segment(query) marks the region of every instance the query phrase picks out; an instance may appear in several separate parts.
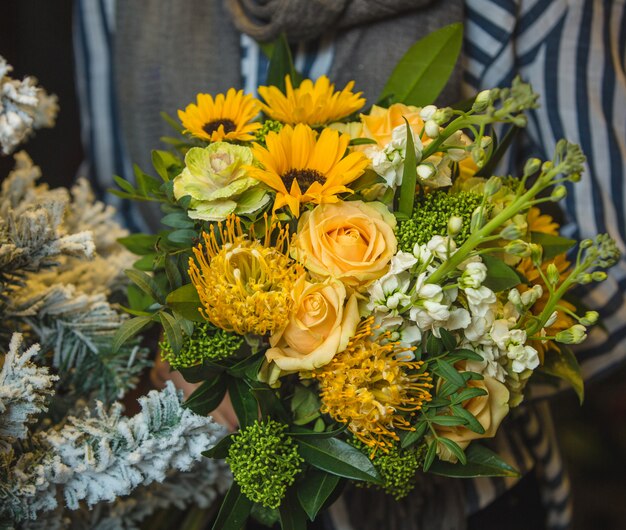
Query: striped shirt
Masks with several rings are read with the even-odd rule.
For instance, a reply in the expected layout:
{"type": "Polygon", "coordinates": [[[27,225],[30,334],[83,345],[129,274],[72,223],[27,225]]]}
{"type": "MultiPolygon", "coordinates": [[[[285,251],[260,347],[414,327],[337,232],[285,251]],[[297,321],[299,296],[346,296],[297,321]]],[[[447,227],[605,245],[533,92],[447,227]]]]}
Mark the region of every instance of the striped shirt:
{"type": "MultiPolygon", "coordinates": [[[[519,74],[539,92],[541,107],[529,113],[529,125],[506,160],[501,172],[519,173],[516,169],[529,155],[549,160],[560,137],[580,144],[588,158],[582,182],[568,186],[568,195],[563,204],[566,221],[561,232],[577,240],[608,231],[624,253],[626,249],[626,186],[624,182],[626,158],[626,8],[624,0],[465,0],[464,84],[468,92],[508,85],[519,74]]],[[[112,76],[111,47],[115,0],[76,0],[75,35],[78,87],[83,123],[83,138],[89,157],[89,165],[84,167],[101,196],[116,204],[129,227],[143,228],[141,219],[132,205],[108,196],[104,190],[113,186],[111,175],[132,176],[120,141],[112,76]]],[[[548,528],[556,530],[569,527],[571,516],[568,478],[564,472],[547,403],[533,402],[516,410],[491,445],[523,473],[535,471],[542,486],[542,499],[548,511],[548,528]]],[[[626,357],[626,258],[610,270],[608,281],[581,287],[577,293],[589,308],[599,311],[605,329],[595,326],[577,353],[586,380],[605,374],[626,357]]],[[[306,77],[315,79],[331,69],[334,51],[332,32],[314,42],[298,44],[293,51],[295,66],[306,77]]],[[[268,61],[258,45],[249,37],[241,35],[241,67],[244,90],[255,95],[256,87],[264,82],[268,61]]],[[[483,479],[465,481],[468,515],[485,506],[515,483],[514,479],[483,479]]],[[[337,502],[332,508],[328,527],[349,530],[347,507],[337,502]]],[[[554,390],[534,388],[535,398],[554,390]]]]}

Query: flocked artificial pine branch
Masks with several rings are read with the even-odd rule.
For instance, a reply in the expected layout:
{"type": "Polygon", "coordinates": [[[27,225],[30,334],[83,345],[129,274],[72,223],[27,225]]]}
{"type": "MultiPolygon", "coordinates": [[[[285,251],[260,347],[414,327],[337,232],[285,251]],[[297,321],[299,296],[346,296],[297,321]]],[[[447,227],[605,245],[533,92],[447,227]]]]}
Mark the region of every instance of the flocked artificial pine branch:
{"type": "MultiPolygon", "coordinates": [[[[137,259],[116,241],[127,233],[114,219],[114,209],[96,201],[87,182],[80,179],[70,192],[63,188],[51,190],[37,182],[42,172],[23,151],[15,155],[16,167],[3,182],[0,192],[0,317],[3,321],[0,342],[0,527],[55,528],[136,528],[145,517],[169,505],[206,507],[229,485],[230,477],[224,466],[201,458],[201,452],[211,447],[222,430],[210,419],[196,415],[181,406],[180,396],[170,385],[162,392],[153,391],[141,399],[142,412],[130,418],[122,416],[122,405],[110,403],[135,385],[139,371],[146,366],[145,353],[136,342],[113,351],[113,334],[125,317],[111,301],[125,291],[126,279],[122,272],[137,259]],[[85,406],[96,396],[96,405],[85,406]],[[63,417],[70,410],[75,417],[63,417]]],[[[36,87],[32,77],[20,82],[6,76],[11,69],[0,56],[0,152],[9,153],[38,127],[52,126],[57,109],[55,97],[36,87]]]]}

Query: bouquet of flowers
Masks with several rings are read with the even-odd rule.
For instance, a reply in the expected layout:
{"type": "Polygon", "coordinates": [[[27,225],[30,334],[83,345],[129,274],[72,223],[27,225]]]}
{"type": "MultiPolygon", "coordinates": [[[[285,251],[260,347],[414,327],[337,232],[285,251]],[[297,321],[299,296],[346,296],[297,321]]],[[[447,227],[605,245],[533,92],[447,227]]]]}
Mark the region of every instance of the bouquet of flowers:
{"type": "Polygon", "coordinates": [[[118,178],[120,197],[161,202],[166,230],[156,235],[133,235],[121,241],[142,257],[127,274],[132,279],[130,319],[121,326],[115,342],[119,345],[155,321],[163,327],[162,356],[189,381],[202,383],[185,405],[201,415],[212,411],[228,392],[240,427],[204,455],[227,460],[234,478],[214,528],[239,528],[251,513],[264,520],[280,521],[283,528],[302,528],[336,497],[346,480],[381,489],[398,498],[408,495],[423,472],[455,477],[516,475],[513,468],[476,440],[493,437],[510,410],[521,403],[532,374],[569,380],[582,398],[582,382],[570,345],[580,343],[599,316],[566,300],[567,291],[579,284],[603,280],[618,252],[607,234],[578,243],[558,235],[559,225],[538,206],[563,199],[569,184],[580,180],[585,158],[579,147],[561,140],[552,160],[529,159],[518,176],[493,176],[494,168],[509,146],[512,131],[526,125],[525,111],[537,106],[531,86],[516,78],[511,87],[483,91],[470,101],[451,108],[432,105],[453,67],[461,44],[461,27],[455,24],[430,35],[409,50],[388,81],[378,103],[368,108],[352,83],[338,91],[326,77],[302,80],[294,69],[284,39],[273,46],[267,85],[258,88],[260,100],[231,88],[226,94],[201,94],[179,114],[181,137],[164,139],[175,149],[152,153],[159,180],[136,168],[136,185],[118,178]]]}

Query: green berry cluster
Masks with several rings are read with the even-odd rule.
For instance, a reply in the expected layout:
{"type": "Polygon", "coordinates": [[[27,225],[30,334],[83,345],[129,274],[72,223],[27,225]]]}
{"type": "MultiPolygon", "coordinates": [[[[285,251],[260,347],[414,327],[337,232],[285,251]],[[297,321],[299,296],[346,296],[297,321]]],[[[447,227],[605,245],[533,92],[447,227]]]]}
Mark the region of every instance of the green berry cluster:
{"type": "MultiPolygon", "coordinates": [[[[380,451],[371,459],[373,464],[380,474],[382,478],[382,485],[377,486],[386,493],[394,497],[394,499],[399,500],[405,497],[415,488],[417,480],[417,474],[424,460],[427,447],[425,444],[416,448],[403,449],[396,443],[387,453],[380,451]]],[[[356,447],[369,456],[372,449],[355,439],[349,441],[356,447]]],[[[370,488],[370,483],[365,486],[370,488]]]]}
{"type": "Polygon", "coordinates": [[[255,134],[257,142],[261,144],[265,145],[265,139],[267,135],[270,131],[278,132],[282,129],[283,125],[281,122],[269,119],[262,123],[263,124],[261,128],[257,130],[255,134]]]}
{"type": "Polygon", "coordinates": [[[292,485],[296,476],[301,470],[301,466],[304,461],[298,453],[297,446],[294,439],[284,433],[288,426],[269,419],[262,422],[257,421],[234,436],[226,460],[231,469],[234,479],[240,487],[242,492],[248,499],[269,508],[275,508],[279,507],[288,487],[292,485]]]}
{"type": "Polygon", "coordinates": [[[398,224],[396,231],[399,248],[406,252],[411,252],[416,244],[425,244],[436,235],[447,236],[448,222],[452,216],[460,217],[463,222],[459,233],[453,237],[458,246],[463,244],[470,234],[470,223],[472,214],[482,201],[482,195],[471,192],[462,191],[454,194],[438,191],[434,191],[417,200],[411,218],[398,224]]]}
{"type": "Polygon", "coordinates": [[[208,323],[195,324],[193,334],[186,339],[179,354],[174,353],[167,339],[160,343],[162,358],[170,364],[173,369],[187,368],[201,364],[205,360],[217,361],[230,357],[240,349],[244,341],[242,336],[214,328],[208,323]]]}

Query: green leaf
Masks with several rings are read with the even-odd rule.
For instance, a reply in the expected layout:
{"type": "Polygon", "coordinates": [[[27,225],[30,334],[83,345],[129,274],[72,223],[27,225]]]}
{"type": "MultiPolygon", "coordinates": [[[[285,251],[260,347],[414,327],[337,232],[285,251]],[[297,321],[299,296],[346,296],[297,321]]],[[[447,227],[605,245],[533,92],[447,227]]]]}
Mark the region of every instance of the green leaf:
{"type": "Polygon", "coordinates": [[[134,310],[145,311],[154,303],[153,298],[146,294],[134,284],[129,284],[127,288],[127,295],[128,301],[130,308],[134,310]]]}
{"type": "Polygon", "coordinates": [[[197,414],[204,416],[215,410],[226,394],[229,378],[224,376],[217,376],[206,381],[196,389],[186,401],[183,406],[190,409],[197,414]]]}
{"type": "Polygon", "coordinates": [[[229,395],[235,412],[239,421],[239,425],[242,429],[251,425],[259,419],[259,410],[256,398],[252,393],[249,385],[242,379],[232,378],[228,386],[229,395]]]}
{"type": "Polygon", "coordinates": [[[312,430],[295,425],[292,428],[287,434],[295,438],[301,437],[328,438],[336,437],[347,429],[347,424],[342,424],[337,428],[329,430],[321,429],[323,430],[312,430]]]}
{"type": "Polygon", "coordinates": [[[205,360],[202,364],[189,367],[180,367],[178,370],[183,376],[186,381],[192,383],[199,383],[211,379],[220,377],[225,370],[222,366],[205,360]]]}
{"type": "Polygon", "coordinates": [[[423,471],[425,472],[429,471],[434,463],[436,455],[437,446],[437,442],[433,440],[429,445],[424,461],[423,466],[423,471]]]}
{"type": "Polygon", "coordinates": [[[437,338],[431,331],[428,335],[426,342],[426,350],[430,356],[437,356],[443,353],[444,350],[443,345],[443,341],[439,338],[437,338]]]}
{"type": "Polygon", "coordinates": [[[466,421],[462,418],[453,416],[438,415],[436,416],[429,417],[429,420],[433,423],[443,426],[454,426],[465,425],[466,421]]]}
{"type": "Polygon", "coordinates": [[[482,361],[485,359],[481,355],[470,349],[461,348],[456,350],[450,355],[446,357],[450,362],[455,362],[458,360],[469,360],[482,361]]]}
{"type": "Polygon", "coordinates": [[[206,322],[198,310],[201,304],[196,288],[193,284],[187,284],[177,289],[169,294],[166,299],[166,305],[179,313],[186,319],[196,322],[206,322]]]}
{"type": "Polygon", "coordinates": [[[160,288],[153,278],[145,272],[134,269],[128,269],[124,271],[126,276],[145,293],[152,297],[156,301],[163,304],[165,300],[164,295],[160,288]]]}
{"type": "Polygon", "coordinates": [[[341,480],[338,476],[314,469],[310,469],[307,473],[305,478],[297,485],[297,495],[301,505],[311,521],[314,521],[321,508],[339,485],[341,480]]]}
{"type": "Polygon", "coordinates": [[[281,527],[282,530],[307,530],[306,514],[301,505],[294,489],[289,489],[279,508],[281,527]]]}
{"type": "Polygon", "coordinates": [[[459,478],[490,477],[520,477],[519,472],[502,460],[497,454],[483,446],[476,444],[471,444],[466,451],[467,464],[463,465],[459,463],[454,464],[447,462],[437,461],[432,464],[430,471],[435,474],[443,476],[459,478]]]}
{"type": "Polygon", "coordinates": [[[436,359],[437,370],[436,370],[438,374],[449,382],[457,387],[465,386],[465,381],[462,376],[452,365],[445,361],[441,359],[436,359]]]}
{"type": "Polygon", "coordinates": [[[403,449],[407,448],[419,441],[423,437],[428,426],[427,421],[421,421],[417,423],[414,431],[405,431],[400,434],[400,444],[403,449]]]}
{"type": "Polygon", "coordinates": [[[399,191],[400,193],[398,205],[398,212],[410,218],[412,214],[416,193],[417,171],[417,162],[414,144],[409,123],[403,116],[406,126],[406,155],[403,170],[403,180],[399,191]]]}
{"type": "Polygon", "coordinates": [[[208,458],[221,459],[225,459],[228,455],[229,449],[233,442],[233,435],[229,434],[223,438],[209,450],[202,452],[202,455],[208,458]]]}
{"type": "Polygon", "coordinates": [[[488,255],[482,255],[483,264],[487,267],[487,278],[482,284],[497,293],[506,290],[510,289],[520,284],[520,279],[518,275],[514,270],[499,259],[488,255]]]}
{"type": "Polygon", "coordinates": [[[242,494],[239,487],[236,482],[233,482],[224,499],[212,528],[214,530],[240,530],[244,525],[249,515],[254,503],[242,494]]]}
{"type": "Polygon", "coordinates": [[[265,358],[265,352],[260,352],[254,355],[249,356],[233,365],[227,369],[228,373],[237,378],[243,378],[247,377],[249,379],[256,380],[259,369],[265,358]]]}
{"type": "Polygon", "coordinates": [[[444,328],[440,328],[439,330],[444,347],[445,351],[452,352],[456,349],[457,344],[457,340],[454,335],[444,328]]]}
{"type": "Polygon", "coordinates": [[[160,114],[161,118],[167,123],[175,130],[181,134],[183,134],[184,129],[182,125],[168,114],[164,111],[161,111],[160,114]]]}
{"type": "Polygon", "coordinates": [[[118,329],[113,339],[112,346],[113,353],[117,352],[122,345],[131,338],[138,334],[142,329],[152,322],[152,316],[139,316],[134,318],[124,321],[118,329]]]}
{"type": "Polygon", "coordinates": [[[459,462],[464,465],[467,463],[467,458],[464,452],[459,445],[455,442],[446,438],[442,437],[437,440],[444,445],[457,457],[459,462]]]}
{"type": "Polygon", "coordinates": [[[466,401],[475,397],[486,395],[487,391],[482,388],[470,387],[462,390],[456,395],[453,397],[452,402],[454,404],[461,404],[466,401]]]}
{"type": "Polygon", "coordinates": [[[149,272],[153,271],[156,255],[157,254],[148,254],[133,263],[133,268],[137,269],[142,271],[149,272]]]}
{"type": "Polygon", "coordinates": [[[372,186],[375,184],[384,182],[384,179],[372,170],[366,169],[364,173],[357,179],[350,184],[350,188],[355,192],[359,192],[372,186]]]}
{"type": "Polygon", "coordinates": [[[183,333],[179,324],[173,316],[166,312],[163,311],[159,313],[159,318],[164,330],[165,334],[174,354],[179,354],[184,343],[184,338],[183,333]]]}
{"type": "Polygon", "coordinates": [[[377,141],[373,139],[369,138],[352,138],[349,143],[349,145],[353,146],[364,145],[377,144],[377,141]]]}
{"type": "Polygon", "coordinates": [[[442,28],[428,35],[413,45],[399,61],[382,91],[379,100],[390,96],[392,102],[401,102],[408,105],[423,106],[433,103],[446,84],[455,66],[457,58],[460,52],[463,38],[463,24],[457,23],[442,28]]]}
{"type": "Polygon", "coordinates": [[[178,267],[178,255],[168,255],[165,257],[164,266],[166,275],[172,289],[177,289],[182,286],[183,280],[181,273],[178,267]]]}
{"type": "Polygon", "coordinates": [[[156,244],[160,236],[143,234],[134,234],[129,236],[120,238],[117,241],[125,247],[131,252],[138,255],[148,255],[154,253],[156,244]]]}
{"type": "Polygon", "coordinates": [[[290,423],[290,416],[283,403],[276,395],[276,390],[263,383],[257,382],[253,382],[252,391],[256,398],[263,418],[269,417],[285,423],[290,423]]]}
{"type": "Polygon", "coordinates": [[[286,93],[285,76],[289,74],[294,88],[300,85],[301,80],[301,76],[296,70],[294,66],[290,49],[285,35],[281,34],[274,44],[270,61],[268,66],[268,70],[266,84],[277,87],[281,92],[286,93]]]}
{"type": "Polygon", "coordinates": [[[116,184],[121,188],[127,192],[131,194],[135,194],[137,192],[136,191],[133,185],[121,177],[114,174],[113,178],[116,184]]]}
{"type": "Polygon", "coordinates": [[[167,239],[172,242],[178,244],[186,246],[193,246],[194,240],[198,238],[198,234],[195,230],[189,229],[178,229],[171,232],[167,235],[167,239]]]}
{"type": "Polygon", "coordinates": [[[161,185],[160,181],[142,171],[135,164],[135,172],[136,182],[139,190],[144,197],[148,197],[152,194],[156,194],[159,190],[161,185]]]}
{"type": "Polygon", "coordinates": [[[173,212],[166,215],[161,219],[161,223],[167,226],[174,228],[194,228],[195,222],[189,218],[185,212],[180,211],[178,212],[173,212]]]}
{"type": "Polygon", "coordinates": [[[561,254],[566,252],[576,244],[575,240],[549,234],[536,232],[531,232],[531,242],[541,245],[543,248],[543,262],[550,260],[561,254]]]}
{"type": "Polygon", "coordinates": [[[152,162],[155,169],[164,182],[169,182],[173,176],[177,175],[181,166],[181,161],[172,154],[166,151],[156,150],[152,150],[152,162]]]}
{"type": "Polygon", "coordinates": [[[481,425],[473,414],[466,409],[459,405],[452,405],[451,408],[453,414],[460,419],[464,419],[469,429],[476,433],[481,434],[485,434],[485,428],[481,425]]]}
{"type": "Polygon", "coordinates": [[[560,351],[549,349],[545,353],[543,365],[540,367],[540,371],[567,381],[572,387],[576,393],[581,405],[584,400],[584,382],[581,373],[580,366],[574,354],[570,348],[563,344],[559,344],[560,351]]]}
{"type": "Polygon", "coordinates": [[[343,441],[333,438],[297,438],[300,455],[312,466],[327,472],[350,479],[379,483],[380,475],[373,465],[369,458],[357,449],[343,441]]]}
{"type": "Polygon", "coordinates": [[[301,385],[297,385],[294,390],[294,394],[291,403],[291,410],[294,415],[294,425],[305,425],[320,416],[320,401],[318,395],[311,388],[301,385]]]}

